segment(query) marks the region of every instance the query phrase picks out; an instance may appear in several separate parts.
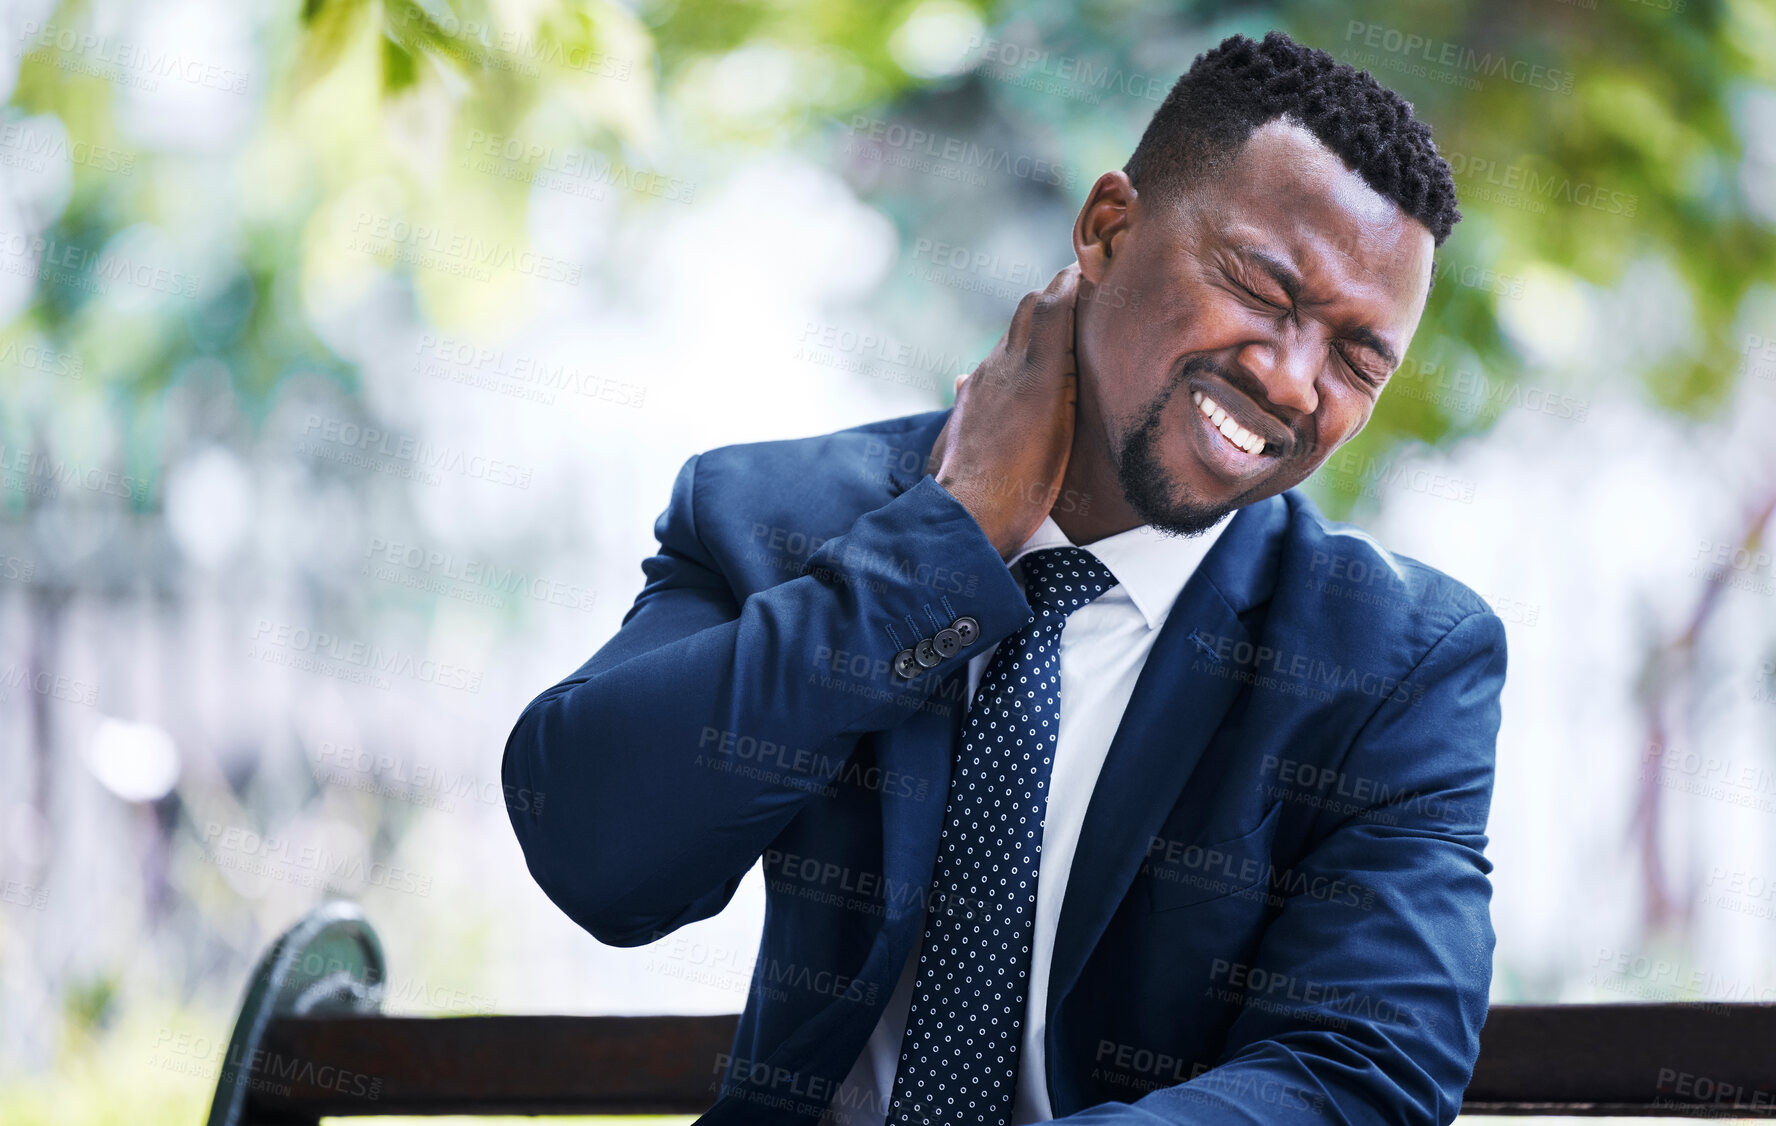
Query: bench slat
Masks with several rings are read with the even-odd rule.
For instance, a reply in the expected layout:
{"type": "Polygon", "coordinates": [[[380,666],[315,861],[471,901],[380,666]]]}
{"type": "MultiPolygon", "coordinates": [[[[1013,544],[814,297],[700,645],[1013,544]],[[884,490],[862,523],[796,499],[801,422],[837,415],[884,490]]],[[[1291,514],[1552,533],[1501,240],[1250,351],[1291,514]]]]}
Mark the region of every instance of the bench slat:
{"type": "MultiPolygon", "coordinates": [[[[604,1017],[506,1016],[428,1018],[369,1016],[276,1017],[268,1027],[250,1100],[250,1121],[311,1122],[322,1116],[474,1114],[700,1113],[714,1103],[720,1058],[731,1046],[737,1014],[705,1016],[604,1017]]],[[[1776,1004],[1613,1004],[1609,1005],[1493,1006],[1483,1033],[1481,1055],[1464,1103],[1464,1114],[1711,1117],[1723,1113],[1750,1118],[1776,1117],[1776,1004]]]]}
{"type": "Polygon", "coordinates": [[[1739,1104],[1733,1115],[1750,1118],[1776,1117],[1776,1004],[1663,1003],[1492,1007],[1483,1033],[1481,1054],[1464,1100],[1464,1113],[1506,1113],[1703,1116],[1709,1104],[1739,1104]],[[1537,1110],[1539,1106],[1586,1107],[1591,1109],[1537,1110]]]}
{"type": "Polygon", "coordinates": [[[283,1017],[266,1030],[261,1086],[250,1097],[257,1118],[383,1115],[487,1114],[700,1113],[715,1102],[716,1057],[729,1051],[739,1016],[725,1014],[710,1016],[570,1017],[559,1016],[397,1017],[283,1017]]]}

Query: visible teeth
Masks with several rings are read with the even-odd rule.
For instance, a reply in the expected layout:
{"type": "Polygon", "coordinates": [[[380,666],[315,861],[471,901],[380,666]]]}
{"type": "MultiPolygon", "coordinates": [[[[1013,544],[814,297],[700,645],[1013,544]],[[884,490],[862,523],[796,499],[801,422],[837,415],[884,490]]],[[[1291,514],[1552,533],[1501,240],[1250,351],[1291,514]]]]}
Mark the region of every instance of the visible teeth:
{"type": "Polygon", "coordinates": [[[1232,444],[1246,452],[1254,454],[1261,453],[1265,447],[1265,440],[1242,427],[1211,399],[1196,390],[1192,396],[1199,408],[1212,423],[1232,444]]]}
{"type": "Polygon", "coordinates": [[[1220,427],[1221,432],[1232,442],[1243,449],[1249,444],[1253,436],[1229,417],[1220,427]]]}

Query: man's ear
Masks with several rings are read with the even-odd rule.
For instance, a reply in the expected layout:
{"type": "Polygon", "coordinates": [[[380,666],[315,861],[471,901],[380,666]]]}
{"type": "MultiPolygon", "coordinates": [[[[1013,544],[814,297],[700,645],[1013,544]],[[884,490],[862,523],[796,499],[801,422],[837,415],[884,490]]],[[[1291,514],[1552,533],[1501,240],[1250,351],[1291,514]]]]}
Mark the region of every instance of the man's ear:
{"type": "Polygon", "coordinates": [[[1126,174],[1119,169],[1103,173],[1094,184],[1075,222],[1073,241],[1082,279],[1096,286],[1103,284],[1108,272],[1110,260],[1122,247],[1132,221],[1136,192],[1126,174]]]}

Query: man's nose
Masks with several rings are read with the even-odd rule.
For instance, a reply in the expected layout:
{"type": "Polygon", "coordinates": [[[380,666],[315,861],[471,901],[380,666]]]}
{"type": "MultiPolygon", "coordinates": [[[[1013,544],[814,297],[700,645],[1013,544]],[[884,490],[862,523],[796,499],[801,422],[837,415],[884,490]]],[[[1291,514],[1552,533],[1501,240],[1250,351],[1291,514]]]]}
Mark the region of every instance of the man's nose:
{"type": "Polygon", "coordinates": [[[1236,357],[1236,363],[1262,385],[1270,404],[1282,410],[1311,415],[1317,409],[1318,399],[1315,387],[1319,366],[1311,348],[1299,341],[1254,342],[1242,347],[1236,357]]]}

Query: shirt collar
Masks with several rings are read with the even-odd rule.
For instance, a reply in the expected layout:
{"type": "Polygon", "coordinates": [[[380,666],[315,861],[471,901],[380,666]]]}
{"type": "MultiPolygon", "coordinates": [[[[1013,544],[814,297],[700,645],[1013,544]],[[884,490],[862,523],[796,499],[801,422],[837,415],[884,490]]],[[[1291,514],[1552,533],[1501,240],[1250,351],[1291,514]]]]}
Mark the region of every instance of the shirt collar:
{"type": "MultiPolygon", "coordinates": [[[[1202,535],[1191,537],[1172,536],[1145,524],[1100,539],[1082,547],[1105,565],[1145,618],[1150,630],[1161,627],[1185,584],[1231,521],[1225,517],[1202,535]]],[[[1025,554],[1046,548],[1075,545],[1049,515],[1008,561],[1008,565],[1018,563],[1025,554]]]]}

